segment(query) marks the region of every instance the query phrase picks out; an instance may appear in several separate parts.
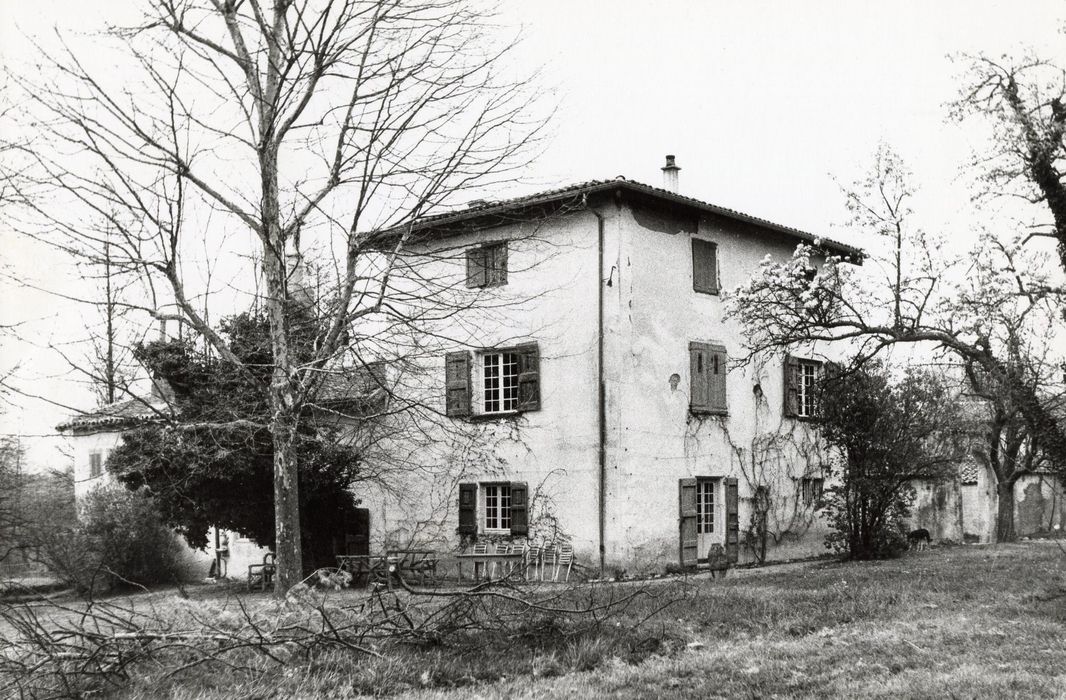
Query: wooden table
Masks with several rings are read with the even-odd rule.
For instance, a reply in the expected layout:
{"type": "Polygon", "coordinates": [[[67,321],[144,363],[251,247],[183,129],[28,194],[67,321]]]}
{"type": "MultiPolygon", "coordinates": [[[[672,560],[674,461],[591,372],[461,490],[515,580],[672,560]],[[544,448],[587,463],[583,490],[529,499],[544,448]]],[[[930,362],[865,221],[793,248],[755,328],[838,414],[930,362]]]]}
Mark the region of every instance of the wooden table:
{"type": "Polygon", "coordinates": [[[464,561],[469,561],[473,563],[474,567],[474,580],[478,580],[478,569],[479,565],[486,569],[486,564],[494,564],[498,563],[502,566],[507,566],[509,572],[523,565],[525,556],[522,552],[517,553],[493,553],[477,554],[469,553],[456,555],[459,581],[463,581],[462,570],[464,561]]]}
{"type": "Polygon", "coordinates": [[[436,581],[439,558],[438,554],[435,550],[423,549],[399,549],[386,551],[386,557],[397,562],[394,571],[401,576],[408,577],[417,575],[423,585],[428,577],[436,581]]]}
{"type": "Polygon", "coordinates": [[[395,557],[376,555],[336,555],[338,568],[349,572],[352,576],[352,585],[357,585],[359,579],[365,577],[361,585],[367,585],[376,581],[385,581],[391,588],[390,566],[395,565],[395,557]]]}

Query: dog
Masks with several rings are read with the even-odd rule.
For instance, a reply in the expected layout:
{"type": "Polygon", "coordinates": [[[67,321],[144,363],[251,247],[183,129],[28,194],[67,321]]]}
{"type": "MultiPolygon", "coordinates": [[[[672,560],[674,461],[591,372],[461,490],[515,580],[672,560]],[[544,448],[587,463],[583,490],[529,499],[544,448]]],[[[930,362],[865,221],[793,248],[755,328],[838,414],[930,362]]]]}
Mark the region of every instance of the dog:
{"type": "Polygon", "coordinates": [[[931,537],[929,531],[923,527],[910,532],[908,535],[908,548],[912,549],[916,548],[920,551],[924,550],[926,546],[931,544],[931,537]]]}

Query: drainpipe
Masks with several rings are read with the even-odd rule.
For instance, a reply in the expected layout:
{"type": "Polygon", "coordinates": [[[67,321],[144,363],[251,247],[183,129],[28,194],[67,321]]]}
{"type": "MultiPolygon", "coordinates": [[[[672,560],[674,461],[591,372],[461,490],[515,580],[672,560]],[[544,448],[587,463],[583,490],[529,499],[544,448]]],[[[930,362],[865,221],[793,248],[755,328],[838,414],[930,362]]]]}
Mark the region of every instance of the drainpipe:
{"type": "MultiPolygon", "coordinates": [[[[606,492],[606,407],[604,361],[604,331],[605,297],[604,287],[606,281],[603,275],[605,251],[605,217],[593,208],[588,209],[597,219],[598,260],[597,273],[597,339],[598,435],[598,518],[599,564],[601,577],[605,570],[606,492]]],[[[587,207],[587,196],[583,196],[583,202],[587,207]]]]}

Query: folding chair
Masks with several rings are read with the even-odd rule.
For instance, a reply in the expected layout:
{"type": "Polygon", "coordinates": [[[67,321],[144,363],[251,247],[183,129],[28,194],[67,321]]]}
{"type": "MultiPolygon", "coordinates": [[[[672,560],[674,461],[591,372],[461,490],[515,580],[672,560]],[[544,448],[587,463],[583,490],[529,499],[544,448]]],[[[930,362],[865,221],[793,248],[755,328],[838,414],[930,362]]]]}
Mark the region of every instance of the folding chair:
{"type": "Polygon", "coordinates": [[[553,580],[557,581],[561,568],[565,566],[566,571],[564,579],[564,583],[568,581],[573,561],[573,548],[571,544],[564,544],[560,547],[558,555],[555,572],[555,577],[553,580]]]}
{"type": "Polygon", "coordinates": [[[526,546],[522,563],[523,569],[523,575],[526,581],[534,581],[538,573],[541,557],[541,546],[526,546]],[[532,566],[532,575],[529,573],[532,566]]]}
{"type": "MultiPolygon", "coordinates": [[[[483,543],[473,545],[472,553],[475,555],[481,555],[488,554],[488,544],[483,543]]],[[[475,581],[479,580],[478,569],[479,564],[475,561],[473,565],[474,567],[474,579],[475,581]]],[[[482,564],[483,567],[486,567],[486,576],[487,574],[487,564],[482,564]]]]}
{"type": "Polygon", "coordinates": [[[548,545],[543,548],[541,556],[540,577],[540,581],[550,580],[554,573],[554,569],[557,559],[557,551],[554,545],[548,545]],[[553,572],[549,574],[547,570],[550,565],[553,569],[553,572]],[[545,579],[546,573],[549,578],[545,579]]]}

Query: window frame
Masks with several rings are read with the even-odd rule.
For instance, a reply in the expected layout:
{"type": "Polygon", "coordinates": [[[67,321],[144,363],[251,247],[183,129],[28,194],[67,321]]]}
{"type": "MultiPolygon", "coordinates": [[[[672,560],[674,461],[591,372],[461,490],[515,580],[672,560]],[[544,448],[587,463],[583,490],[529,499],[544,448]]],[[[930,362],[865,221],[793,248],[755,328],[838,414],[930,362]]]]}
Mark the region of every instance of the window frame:
{"type": "Polygon", "coordinates": [[[824,362],[807,358],[786,355],[783,365],[783,381],[784,415],[798,420],[808,421],[817,419],[821,413],[818,401],[817,389],[824,372],[824,362]],[[795,406],[792,405],[791,398],[793,391],[795,392],[795,406]]]}
{"type": "Polygon", "coordinates": [[[719,502],[717,494],[719,479],[698,477],[696,481],[696,534],[715,534],[719,509],[719,502]],[[709,513],[707,508],[709,504],[709,513]]]}
{"type": "Polygon", "coordinates": [[[476,354],[475,374],[477,399],[474,405],[476,415],[487,416],[511,415],[519,412],[519,378],[521,374],[521,365],[520,354],[515,348],[495,348],[481,351],[476,354]],[[497,373],[493,378],[489,376],[488,359],[498,357],[500,361],[493,367],[497,373]],[[488,394],[490,390],[487,384],[490,379],[498,379],[497,386],[491,389],[497,395],[490,399],[488,394]],[[499,408],[492,410],[488,408],[490,401],[497,403],[499,408]],[[511,369],[513,373],[503,374],[505,368],[511,369]],[[510,355],[510,361],[504,360],[510,355]],[[505,407],[510,404],[510,408],[505,407]]]}
{"type": "Polygon", "coordinates": [[[478,484],[481,510],[479,520],[480,531],[485,534],[502,535],[510,535],[512,523],[511,482],[483,482],[478,484]],[[493,497],[496,502],[493,508],[492,516],[495,526],[490,526],[490,489],[494,491],[493,497]]]}
{"type": "Polygon", "coordinates": [[[820,412],[817,401],[817,384],[821,373],[822,363],[816,361],[797,359],[799,371],[797,390],[797,417],[808,419],[817,418],[820,412]]]}

